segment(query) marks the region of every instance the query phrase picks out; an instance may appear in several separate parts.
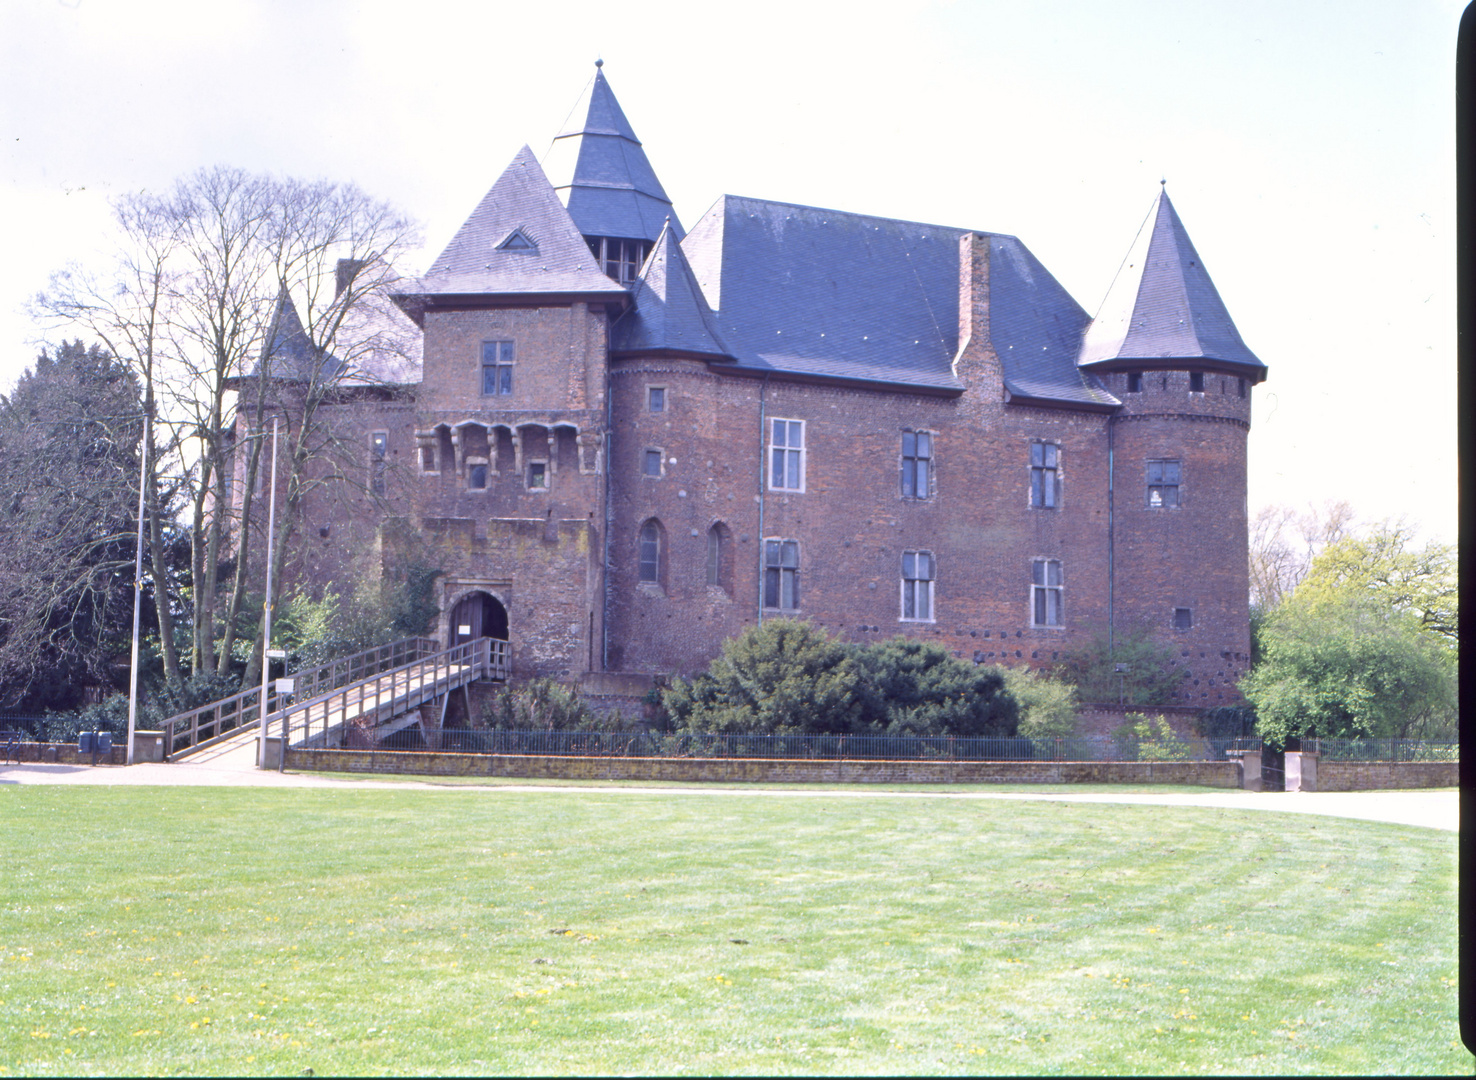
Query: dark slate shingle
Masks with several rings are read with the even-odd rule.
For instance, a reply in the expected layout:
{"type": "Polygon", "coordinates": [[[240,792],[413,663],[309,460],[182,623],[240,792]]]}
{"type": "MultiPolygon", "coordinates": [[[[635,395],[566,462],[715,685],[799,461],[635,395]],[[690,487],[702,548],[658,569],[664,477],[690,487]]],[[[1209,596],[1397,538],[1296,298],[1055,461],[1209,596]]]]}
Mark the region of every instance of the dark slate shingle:
{"type": "Polygon", "coordinates": [[[617,319],[611,330],[611,351],[618,353],[643,353],[667,351],[724,359],[731,358],[731,351],[724,342],[715,317],[706,302],[672,230],[664,228],[643,267],[634,289],[634,306],[617,319]]]}

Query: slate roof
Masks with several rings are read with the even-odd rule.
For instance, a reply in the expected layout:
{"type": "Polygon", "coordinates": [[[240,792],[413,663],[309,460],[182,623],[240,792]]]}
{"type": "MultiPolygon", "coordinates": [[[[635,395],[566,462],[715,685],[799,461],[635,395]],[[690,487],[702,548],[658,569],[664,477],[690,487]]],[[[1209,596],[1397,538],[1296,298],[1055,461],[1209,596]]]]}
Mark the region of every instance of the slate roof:
{"type": "MultiPolygon", "coordinates": [[[[414,385],[422,379],[422,336],[382,290],[368,292],[344,314],[335,336],[339,351],[325,353],[319,372],[319,382],[335,382],[340,386],[414,385]]],[[[266,344],[246,378],[255,378],[260,374],[262,357],[274,357],[270,373],[273,378],[307,383],[312,379],[314,348],[285,285],[279,292],[266,344]]]]}
{"type": "Polygon", "coordinates": [[[573,112],[574,122],[556,137],[544,161],[560,197],[582,235],[656,240],[668,219],[679,241],[685,233],[633,130],[597,64],[597,71],[583,99],[573,112]]]}
{"type": "MultiPolygon", "coordinates": [[[[693,228],[681,245],[714,315],[722,338],[737,358],[736,370],[862,381],[927,392],[957,393],[963,390],[951,367],[958,347],[959,241],[969,230],[724,195],[693,228]]],[[[1077,351],[1088,316],[1018,239],[1003,235],[991,236],[991,337],[1004,366],[1006,389],[1012,396],[1094,408],[1112,408],[1120,403],[1076,366],[1077,351]]]]}
{"type": "Polygon", "coordinates": [[[671,227],[663,229],[645,263],[634,288],[634,306],[621,315],[611,327],[611,352],[669,352],[729,360],[733,354],[723,340],[716,318],[707,303],[671,227]]]}
{"type": "Polygon", "coordinates": [[[1265,378],[1267,367],[1246,347],[1167,195],[1162,189],[1095,318],[1085,332],[1079,355],[1079,365],[1121,368],[1138,361],[1148,366],[1163,366],[1164,361],[1200,360],[1244,374],[1258,381],[1265,378]]]}
{"type": "Polygon", "coordinates": [[[406,280],[392,295],[418,323],[425,298],[440,296],[469,296],[485,294],[592,294],[613,299],[626,297],[628,292],[598,269],[593,254],[553,190],[530,148],[523,147],[422,278],[406,280]],[[518,234],[536,245],[528,249],[518,234]]]}
{"type": "MultiPolygon", "coordinates": [[[[294,303],[285,284],[280,287],[273,315],[262,351],[249,376],[254,377],[260,373],[262,361],[270,360],[269,374],[273,378],[292,381],[312,382],[317,353],[305,331],[294,303]]],[[[343,364],[331,354],[324,354],[319,370],[320,381],[332,380],[343,372],[343,364]]]]}

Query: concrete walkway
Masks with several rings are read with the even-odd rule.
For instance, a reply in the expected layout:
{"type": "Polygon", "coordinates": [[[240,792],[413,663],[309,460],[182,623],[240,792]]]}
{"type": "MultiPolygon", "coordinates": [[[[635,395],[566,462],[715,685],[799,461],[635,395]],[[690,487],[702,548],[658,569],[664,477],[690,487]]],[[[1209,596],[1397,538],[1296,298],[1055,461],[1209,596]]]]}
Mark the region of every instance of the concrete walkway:
{"type": "Polygon", "coordinates": [[[468,790],[492,794],[541,792],[642,793],[679,790],[688,795],[751,795],[759,792],[771,797],[828,798],[921,798],[990,799],[1203,807],[1310,814],[1459,831],[1459,792],[1447,789],[1433,790],[1291,793],[1228,790],[1187,793],[1034,793],[952,788],[936,791],[899,791],[859,785],[853,788],[751,787],[728,785],[639,785],[603,786],[511,783],[449,784],[426,780],[370,780],[329,773],[261,771],[255,767],[255,738],[239,742],[234,740],[176,763],[97,767],[34,763],[0,766],[0,784],[95,784],[302,787],[344,787],[425,790],[468,790]]]}

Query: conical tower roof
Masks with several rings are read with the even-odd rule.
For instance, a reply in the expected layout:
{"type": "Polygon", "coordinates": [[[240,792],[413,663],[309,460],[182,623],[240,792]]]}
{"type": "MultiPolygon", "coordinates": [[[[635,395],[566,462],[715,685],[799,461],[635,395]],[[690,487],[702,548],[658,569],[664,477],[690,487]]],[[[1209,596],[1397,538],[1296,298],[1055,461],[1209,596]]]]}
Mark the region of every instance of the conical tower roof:
{"type": "Polygon", "coordinates": [[[634,285],[635,305],[612,326],[611,351],[618,353],[668,352],[732,360],[734,353],[724,342],[716,320],[670,227],[662,230],[634,285]]]}
{"type": "Polygon", "coordinates": [[[418,321],[428,298],[498,294],[596,294],[613,299],[627,292],[598,269],[590,249],[558,199],[529,147],[523,147],[425,274],[393,290],[397,302],[418,321]]]}
{"type": "MultiPolygon", "coordinates": [[[[287,286],[284,282],[280,287],[273,314],[257,365],[249,375],[253,378],[260,374],[262,362],[267,362],[269,377],[291,381],[311,382],[313,378],[314,360],[317,353],[304,328],[287,286]]],[[[337,358],[324,353],[319,371],[319,378],[324,380],[338,377],[343,366],[337,358]]]]}
{"type": "Polygon", "coordinates": [[[597,71],[585,95],[571,115],[571,124],[555,138],[545,161],[557,192],[582,235],[656,240],[668,218],[679,241],[685,233],[632,128],[597,63],[597,71]]]}
{"type": "Polygon", "coordinates": [[[1245,345],[1165,191],[1161,189],[1153,208],[1135,240],[1098,313],[1085,331],[1077,363],[1083,367],[1122,369],[1132,366],[1156,368],[1194,364],[1235,372],[1259,381],[1265,377],[1266,367],[1245,345]]]}

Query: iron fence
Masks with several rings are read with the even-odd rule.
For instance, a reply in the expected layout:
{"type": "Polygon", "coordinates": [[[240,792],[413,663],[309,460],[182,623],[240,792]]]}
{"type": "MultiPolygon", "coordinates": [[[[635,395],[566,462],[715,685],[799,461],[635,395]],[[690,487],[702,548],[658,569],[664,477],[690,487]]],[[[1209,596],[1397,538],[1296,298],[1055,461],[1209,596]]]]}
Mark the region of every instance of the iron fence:
{"type": "Polygon", "coordinates": [[[425,732],[413,726],[374,742],[375,748],[525,756],[594,757],[666,757],[840,760],[1030,761],[1034,762],[1225,760],[1231,750],[1260,752],[1259,739],[1220,739],[1128,740],[1106,737],[1039,738],[1001,737],[962,738],[872,735],[754,735],[580,731],[523,731],[499,729],[448,729],[425,732]]]}
{"type": "Polygon", "coordinates": [[[1323,762],[1456,762],[1460,760],[1458,743],[1438,743],[1421,740],[1383,739],[1303,738],[1299,741],[1302,752],[1316,753],[1323,762]]]}

